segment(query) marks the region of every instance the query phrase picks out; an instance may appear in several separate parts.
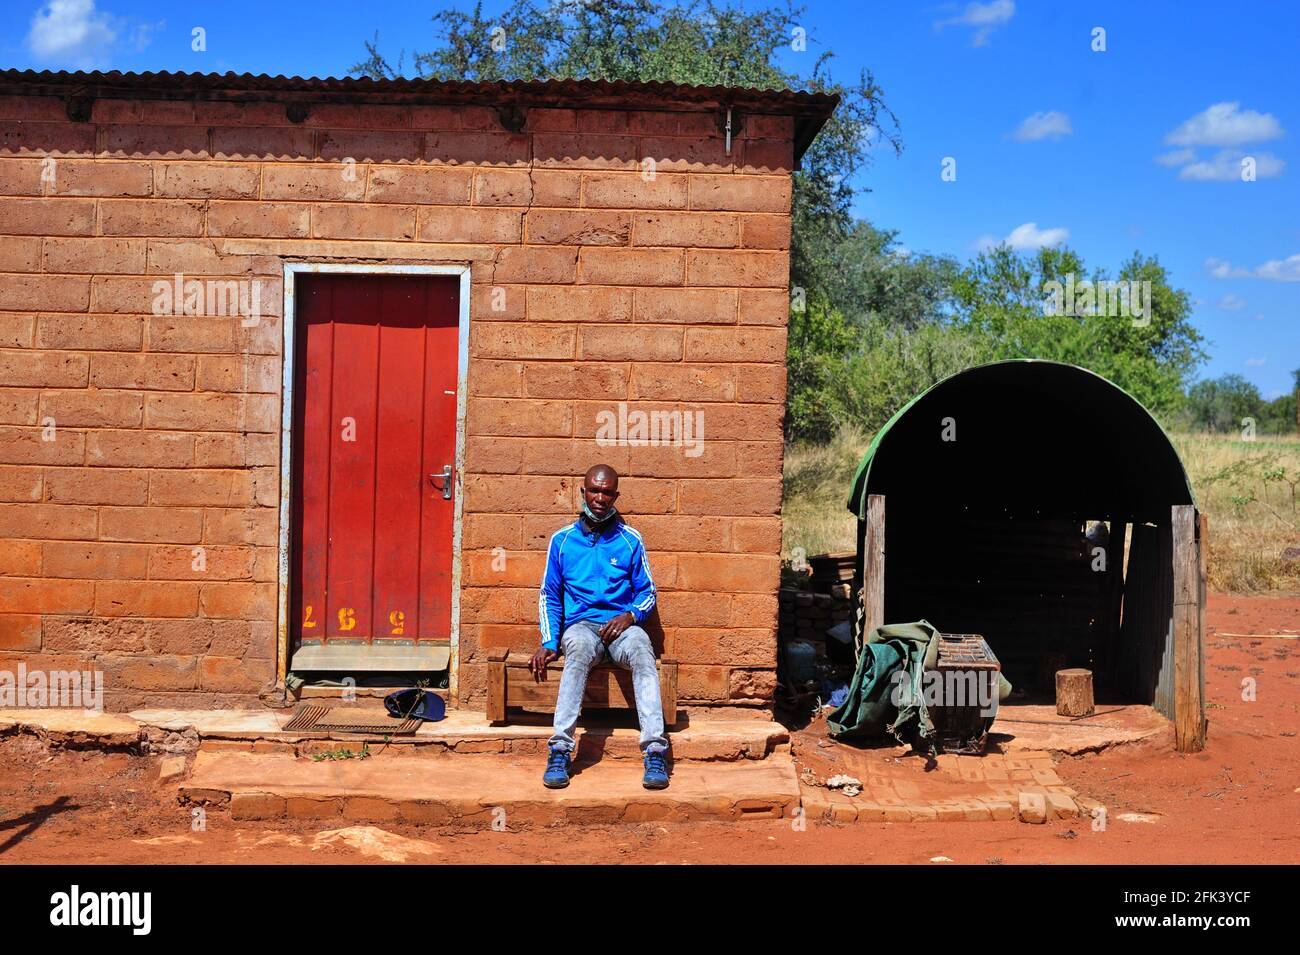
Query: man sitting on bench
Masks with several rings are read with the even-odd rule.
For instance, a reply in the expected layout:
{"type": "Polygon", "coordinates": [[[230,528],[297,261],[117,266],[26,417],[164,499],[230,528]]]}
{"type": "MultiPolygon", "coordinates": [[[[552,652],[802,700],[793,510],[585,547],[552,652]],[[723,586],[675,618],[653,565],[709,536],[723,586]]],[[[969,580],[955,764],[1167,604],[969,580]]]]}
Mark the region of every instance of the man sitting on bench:
{"type": "Polygon", "coordinates": [[[640,625],[655,607],[655,587],[640,534],[625,525],[614,504],[619,495],[617,473],[609,465],[598,464],[586,471],[582,491],[584,504],[579,519],[551,537],[541,590],[539,615],[542,643],[528,665],[538,680],[561,649],[565,658],[554,713],[554,728],[543,783],[550,788],[563,788],[569,784],[569,765],[575,744],[574,733],[591,667],[607,658],[632,673],[633,690],[640,726],[640,743],[644,764],[643,786],[650,789],[665,789],[669,782],[660,689],[654,652],[647,632],[640,625]]]}

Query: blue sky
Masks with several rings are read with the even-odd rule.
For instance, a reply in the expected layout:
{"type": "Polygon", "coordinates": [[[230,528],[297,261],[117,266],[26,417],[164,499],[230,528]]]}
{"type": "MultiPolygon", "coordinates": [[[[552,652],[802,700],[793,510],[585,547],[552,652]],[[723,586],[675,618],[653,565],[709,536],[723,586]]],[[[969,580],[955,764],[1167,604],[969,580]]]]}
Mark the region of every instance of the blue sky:
{"type": "MultiPolygon", "coordinates": [[[[1065,240],[1091,266],[1115,270],[1134,249],[1156,255],[1195,300],[1194,322],[1207,337],[1211,358],[1200,374],[1242,373],[1270,397],[1291,386],[1291,370],[1300,367],[1300,185],[1300,4],[1268,0],[1246,6],[1197,0],[1065,3],[1004,0],[958,3],[879,3],[814,0],[806,8],[808,52],[787,52],[788,67],[800,70],[829,45],[837,55],[831,70],[847,79],[870,67],[900,122],[903,155],[880,149],[860,182],[871,190],[860,199],[858,213],[896,231],[905,248],[968,258],[985,242],[1008,239],[1025,247],[1065,240]],[[956,181],[940,179],[944,157],[956,159],[956,181]],[[1255,181],[1241,181],[1241,159],[1254,160],[1255,181]],[[1097,27],[1104,29],[1105,51],[1095,51],[1097,27]]],[[[3,67],[227,71],[344,76],[376,29],[386,52],[429,46],[434,3],[360,4],[352,0],[241,0],[208,4],[116,0],[8,0],[0,57],[3,67]],[[207,51],[191,50],[192,28],[206,30],[207,51]]],[[[486,0],[489,14],[505,4],[486,0]]]]}

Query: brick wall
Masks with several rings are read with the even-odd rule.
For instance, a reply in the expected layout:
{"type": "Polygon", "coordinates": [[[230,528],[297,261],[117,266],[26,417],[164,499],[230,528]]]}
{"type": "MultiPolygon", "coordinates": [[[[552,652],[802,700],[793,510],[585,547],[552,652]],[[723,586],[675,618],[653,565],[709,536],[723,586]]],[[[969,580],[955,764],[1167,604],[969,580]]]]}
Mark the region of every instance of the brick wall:
{"type": "Polygon", "coordinates": [[[530,109],[523,133],[506,133],[492,110],[479,108],[319,105],[297,126],[275,104],[98,99],[89,123],[71,123],[56,97],[0,97],[0,668],[101,669],[113,710],[144,705],[247,706],[275,684],[283,261],[471,262],[473,283],[465,469],[459,703],[481,707],[489,651],[536,646],[536,592],[549,536],[577,510],[579,474],[601,459],[625,474],[620,504],[645,538],[659,589],[663,650],[681,661],[680,694],[687,705],[767,706],[774,687],[793,120],[752,115],[727,156],[712,113],[530,109]],[[262,320],[253,328],[232,317],[153,314],[154,283],[179,272],[189,279],[262,280],[262,320]],[[597,414],[632,409],[704,411],[704,453],[687,457],[679,447],[597,447],[597,414]],[[493,570],[494,547],[506,549],[506,570],[493,570]]]}

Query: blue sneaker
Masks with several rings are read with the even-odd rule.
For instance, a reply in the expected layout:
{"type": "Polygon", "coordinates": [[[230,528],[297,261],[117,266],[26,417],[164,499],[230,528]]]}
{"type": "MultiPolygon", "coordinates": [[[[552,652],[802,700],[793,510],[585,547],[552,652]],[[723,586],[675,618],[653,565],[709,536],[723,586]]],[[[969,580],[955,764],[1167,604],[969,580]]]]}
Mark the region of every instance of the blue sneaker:
{"type": "Polygon", "coordinates": [[[666,789],[669,784],[669,776],[666,764],[665,753],[651,751],[645,753],[643,758],[645,769],[643,780],[643,786],[647,789],[666,789]]]}
{"type": "Polygon", "coordinates": [[[570,759],[568,752],[555,747],[550,747],[546,769],[543,778],[544,785],[548,788],[557,789],[567,787],[570,781],[569,770],[570,759]]]}

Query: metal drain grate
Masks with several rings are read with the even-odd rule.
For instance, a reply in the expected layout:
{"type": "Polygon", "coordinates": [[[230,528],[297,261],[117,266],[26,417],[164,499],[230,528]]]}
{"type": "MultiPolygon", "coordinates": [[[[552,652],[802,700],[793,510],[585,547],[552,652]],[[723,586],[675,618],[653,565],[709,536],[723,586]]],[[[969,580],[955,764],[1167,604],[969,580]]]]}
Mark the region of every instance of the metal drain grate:
{"type": "Polygon", "coordinates": [[[388,735],[409,735],[415,733],[423,720],[412,718],[398,721],[379,711],[349,707],[335,707],[303,704],[297,709],[291,719],[282,729],[286,732],[327,732],[365,733],[388,735]]]}

